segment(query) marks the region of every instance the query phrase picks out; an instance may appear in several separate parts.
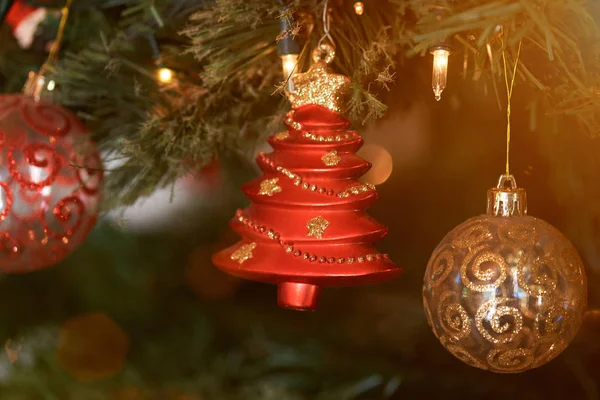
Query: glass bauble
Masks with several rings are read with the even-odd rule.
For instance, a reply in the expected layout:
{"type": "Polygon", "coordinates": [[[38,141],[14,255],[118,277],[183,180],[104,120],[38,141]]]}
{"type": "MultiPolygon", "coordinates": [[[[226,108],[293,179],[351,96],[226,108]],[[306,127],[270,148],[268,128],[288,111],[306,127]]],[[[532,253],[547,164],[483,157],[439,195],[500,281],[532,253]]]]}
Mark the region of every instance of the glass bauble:
{"type": "Polygon", "coordinates": [[[566,348],[576,334],[581,323],[587,296],[586,276],[580,258],[572,244],[556,229],[542,220],[526,215],[525,191],[516,187],[515,178],[503,176],[498,188],[490,189],[488,197],[488,213],[468,220],[449,232],[435,250],[425,272],[423,292],[424,307],[428,321],[434,333],[448,351],[469,365],[495,372],[519,372],[538,367],[550,361],[566,348]],[[503,187],[507,178],[514,186],[507,189],[503,187]]]}
{"type": "Polygon", "coordinates": [[[85,127],[72,113],[60,106],[23,94],[0,95],[0,271],[11,273],[21,273],[48,267],[62,260],[83,242],[96,221],[102,180],[102,167],[98,151],[88,136],[85,127]]]}

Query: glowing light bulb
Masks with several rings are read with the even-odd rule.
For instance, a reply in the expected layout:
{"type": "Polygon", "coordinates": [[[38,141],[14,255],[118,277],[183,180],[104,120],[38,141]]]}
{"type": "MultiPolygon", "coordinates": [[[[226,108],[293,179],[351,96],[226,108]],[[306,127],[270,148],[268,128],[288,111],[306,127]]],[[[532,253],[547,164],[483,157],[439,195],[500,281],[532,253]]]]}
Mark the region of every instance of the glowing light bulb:
{"type": "Polygon", "coordinates": [[[447,84],[447,79],[448,59],[450,52],[448,49],[442,48],[436,48],[431,51],[434,57],[433,60],[432,87],[436,100],[439,101],[441,100],[441,95],[447,84]]]}
{"type": "Polygon", "coordinates": [[[55,89],[56,85],[55,81],[54,80],[50,80],[48,83],[47,88],[48,91],[53,91],[55,89]]]}
{"type": "Polygon", "coordinates": [[[158,80],[162,83],[168,83],[172,82],[174,75],[172,70],[168,68],[164,67],[159,69],[157,74],[158,80]]]}
{"type": "Polygon", "coordinates": [[[298,58],[298,54],[285,54],[281,55],[283,71],[284,80],[288,81],[288,90],[291,91],[294,89],[292,76],[296,73],[298,58]]]}
{"type": "Polygon", "coordinates": [[[356,14],[358,15],[362,15],[364,12],[364,3],[360,1],[358,1],[354,3],[354,9],[356,14]]]}

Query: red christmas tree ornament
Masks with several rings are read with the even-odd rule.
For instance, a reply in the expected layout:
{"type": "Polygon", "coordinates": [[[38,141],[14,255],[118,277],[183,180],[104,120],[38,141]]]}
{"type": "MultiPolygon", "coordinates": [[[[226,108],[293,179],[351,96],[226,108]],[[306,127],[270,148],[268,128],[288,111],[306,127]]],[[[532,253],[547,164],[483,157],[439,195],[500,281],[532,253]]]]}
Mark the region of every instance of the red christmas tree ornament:
{"type": "Polygon", "coordinates": [[[24,94],[0,95],[0,271],[11,273],[23,273],[48,267],[63,259],[83,242],[96,221],[102,180],[101,163],[98,151],[87,135],[86,128],[71,112],[39,97],[45,82],[42,75],[32,74],[24,94]]]}
{"type": "Polygon", "coordinates": [[[362,146],[362,140],[355,132],[348,130],[351,124],[340,112],[350,84],[348,77],[330,73],[327,63],[332,60],[331,51],[324,60],[318,60],[308,72],[294,76],[295,93],[290,96],[293,108],[286,118],[287,131],[275,134],[268,139],[275,152],[258,155],[257,162],[263,172],[262,176],[244,185],[242,189],[252,203],[247,209],[238,211],[231,224],[243,239],[237,244],[214,255],[213,262],[227,273],[239,277],[278,285],[278,302],[281,307],[301,310],[315,310],[321,287],[361,285],[386,281],[399,275],[402,271],[385,255],[375,250],[373,244],[387,235],[387,228],[368,216],[365,211],[379,197],[374,187],[356,180],[370,168],[370,164],[354,154],[362,146]]]}

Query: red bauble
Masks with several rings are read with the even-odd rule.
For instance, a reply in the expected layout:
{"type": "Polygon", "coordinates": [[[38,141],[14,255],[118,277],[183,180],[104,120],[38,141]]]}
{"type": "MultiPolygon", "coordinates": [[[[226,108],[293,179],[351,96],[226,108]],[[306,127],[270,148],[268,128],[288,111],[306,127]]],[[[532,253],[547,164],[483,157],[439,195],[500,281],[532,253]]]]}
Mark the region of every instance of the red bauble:
{"type": "Polygon", "coordinates": [[[97,149],[87,135],[85,127],[72,113],[57,105],[37,100],[22,94],[0,95],[0,270],[9,273],[21,273],[48,267],[63,259],[83,242],[96,221],[102,180],[101,163],[97,149]]]}
{"type": "Polygon", "coordinates": [[[350,124],[343,116],[320,105],[310,104],[299,107],[287,116],[288,131],[277,134],[268,139],[275,151],[267,155],[260,154],[257,160],[264,175],[244,185],[243,190],[253,203],[244,211],[239,210],[231,225],[244,238],[239,243],[214,255],[213,260],[221,269],[235,276],[279,285],[278,301],[280,306],[300,310],[315,310],[321,286],[346,286],[376,283],[396,277],[401,271],[387,256],[376,251],[372,244],[387,235],[387,228],[368,216],[364,211],[379,197],[374,187],[356,180],[370,168],[370,164],[354,154],[362,146],[362,139],[354,132],[348,130],[350,124]]]}

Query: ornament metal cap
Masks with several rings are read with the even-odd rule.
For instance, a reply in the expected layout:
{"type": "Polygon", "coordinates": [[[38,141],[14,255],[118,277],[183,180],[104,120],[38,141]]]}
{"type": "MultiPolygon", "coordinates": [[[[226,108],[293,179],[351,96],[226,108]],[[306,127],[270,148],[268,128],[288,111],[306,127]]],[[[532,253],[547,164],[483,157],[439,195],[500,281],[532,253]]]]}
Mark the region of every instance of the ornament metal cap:
{"type": "Polygon", "coordinates": [[[500,176],[497,187],[489,189],[487,193],[487,214],[493,216],[498,217],[525,216],[527,213],[527,204],[526,191],[517,186],[515,178],[511,175],[504,174],[500,176]]]}
{"type": "Polygon", "coordinates": [[[46,87],[46,77],[42,68],[39,72],[31,71],[29,72],[28,77],[23,89],[23,93],[27,96],[32,96],[37,102],[44,96],[46,87]]]}

